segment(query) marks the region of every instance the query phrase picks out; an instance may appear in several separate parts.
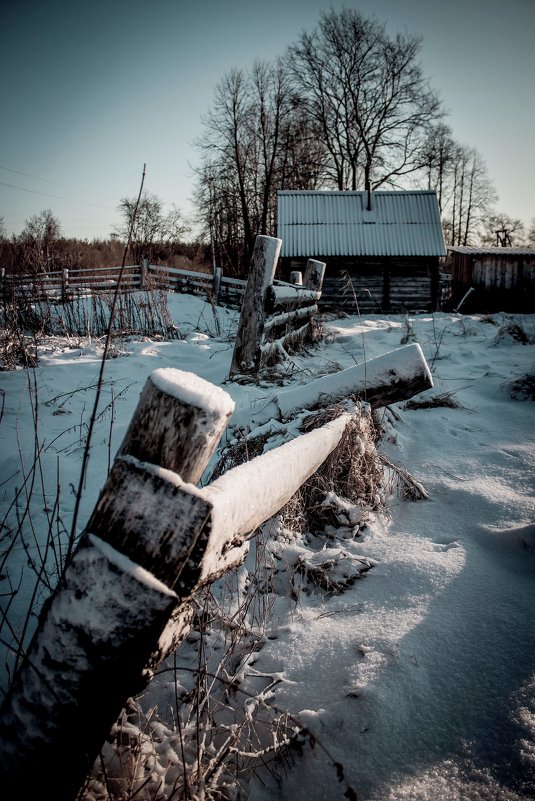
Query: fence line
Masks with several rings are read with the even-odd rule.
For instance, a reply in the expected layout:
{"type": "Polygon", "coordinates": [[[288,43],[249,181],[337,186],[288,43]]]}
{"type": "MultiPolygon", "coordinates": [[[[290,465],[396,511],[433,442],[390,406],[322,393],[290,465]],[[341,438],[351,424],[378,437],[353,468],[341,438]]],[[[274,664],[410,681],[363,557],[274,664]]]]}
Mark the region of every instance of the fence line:
{"type": "MultiPolygon", "coordinates": [[[[40,797],[44,776],[53,776],[55,801],[73,801],[127,700],[143,691],[154,671],[188,633],[192,615],[191,602],[195,591],[244,559],[253,531],[277,512],[335,449],[354,413],[346,410],[330,422],[229,471],[200,490],[194,483],[208,465],[235,405],[227,392],[190,373],[170,368],[152,372],[90,519],[57,588],[43,608],[31,645],[0,709],[0,778],[6,794],[27,801],[40,797]]],[[[420,366],[421,380],[414,380],[414,347],[408,346],[391,356],[397,370],[388,402],[405,399],[433,384],[425,359],[420,366]],[[410,357],[403,370],[405,352],[410,357]]],[[[360,393],[344,380],[333,395],[360,393]]],[[[384,367],[374,371],[372,359],[369,373],[383,386],[384,367]]],[[[325,400],[324,386],[317,400],[325,400]]]]}
{"type": "MultiPolygon", "coordinates": [[[[216,302],[239,308],[246,285],[246,280],[222,276],[219,267],[211,274],[158,265],[152,265],[145,261],[142,265],[127,265],[124,269],[121,278],[121,290],[127,292],[153,288],[202,295],[212,299],[216,302]]],[[[0,272],[0,287],[5,292],[19,294],[30,294],[37,299],[69,300],[85,292],[113,291],[117,285],[121,268],[117,266],[100,268],[79,268],[20,275],[8,275],[3,268],[0,272]]]]}

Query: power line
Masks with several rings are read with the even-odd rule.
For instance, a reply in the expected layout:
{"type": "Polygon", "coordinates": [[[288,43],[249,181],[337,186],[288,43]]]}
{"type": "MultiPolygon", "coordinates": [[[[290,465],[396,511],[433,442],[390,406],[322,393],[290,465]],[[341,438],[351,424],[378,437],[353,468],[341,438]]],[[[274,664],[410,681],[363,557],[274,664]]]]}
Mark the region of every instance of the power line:
{"type": "Polygon", "coordinates": [[[87,206],[109,210],[115,210],[111,207],[105,206],[100,204],[96,204],[85,201],[75,200],[70,198],[36,190],[26,188],[0,181],[0,185],[13,189],[25,192],[67,201],[73,203],[81,204],[87,206]]]}
{"type": "Polygon", "coordinates": [[[0,165],[0,169],[19,175],[37,180],[51,184],[68,188],[68,186],[64,184],[37,176],[16,170],[9,168],[0,165]]]}

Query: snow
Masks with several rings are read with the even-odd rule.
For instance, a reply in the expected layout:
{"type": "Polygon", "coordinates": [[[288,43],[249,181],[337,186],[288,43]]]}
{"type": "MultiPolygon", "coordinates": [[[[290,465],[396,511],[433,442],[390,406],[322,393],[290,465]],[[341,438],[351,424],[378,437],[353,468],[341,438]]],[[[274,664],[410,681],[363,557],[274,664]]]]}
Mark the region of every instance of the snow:
{"type": "MultiPolygon", "coordinates": [[[[194,373],[172,368],[158,368],[151,373],[150,380],[162,392],[176,398],[184,403],[200,408],[213,415],[222,416],[230,416],[234,410],[235,404],[231,397],[222,389],[201,378],[194,373]]],[[[190,342],[201,342],[206,336],[197,338],[189,338],[190,342]]]]}
{"type": "MultiPolygon", "coordinates": [[[[435,314],[346,317],[324,320],[329,337],[306,356],[293,356],[291,363],[256,384],[236,384],[228,380],[238,313],[213,307],[196,297],[169,295],[170,315],[184,338],[174,341],[129,339],[116,344],[119,355],[107,363],[100,416],[96,424],[79,520],[81,528],[90,515],[148,375],[173,376],[168,370],[179,370],[215,385],[213,397],[224,391],[236,406],[221,447],[238,440],[258,409],[277,408],[273,397],[299,397],[303,409],[311,381],[415,343],[422,351],[432,372],[432,386],[413,401],[449,397],[455,405],[395,404],[380,412],[384,432],[378,446],[390,463],[401,467],[426,489],[427,498],[416,502],[387,492],[387,510],[368,513],[363,527],[356,507],[337,495],[326,498],[340,525],[340,537],[297,539],[273,525],[264,527],[264,546],[279,556],[269,619],[254,655],[244,654],[240,676],[312,732],[323,749],[305,746],[283,773],[281,786],[269,772],[247,779],[247,801],[336,801],[346,791],[326,753],[343,766],[345,780],[366,801],[528,801],[535,787],[535,406],[526,394],[512,392],[513,382],[535,373],[535,316],[435,314]],[[339,589],[331,594],[306,583],[306,571],[322,570],[339,589]],[[284,566],[300,566],[291,595],[284,566]],[[531,338],[526,345],[513,335],[516,324],[531,338]]],[[[36,586],[36,572],[49,529],[57,549],[48,554],[52,566],[71,515],[102,348],[99,340],[59,339],[42,342],[38,368],[1,374],[1,513],[7,527],[24,518],[32,523],[9,551],[5,535],[0,556],[5,609],[11,586],[22,586],[8,610],[11,623],[18,629],[36,586]]],[[[146,709],[174,694],[166,673],[152,682],[141,701],[146,709]]],[[[246,514],[255,496],[273,492],[269,483],[237,487],[246,514]]],[[[169,740],[160,745],[173,765],[180,745],[169,721],[169,740]]],[[[237,586],[244,586],[249,562],[265,553],[252,545],[247,561],[236,573],[237,586]]],[[[261,422],[283,443],[289,427],[261,422]]],[[[178,648],[177,659],[188,665],[188,641],[178,648]]],[[[1,664],[11,663],[3,628],[1,664]]],[[[284,462],[279,469],[283,479],[290,468],[284,462]]],[[[254,703],[249,699],[247,710],[254,717],[254,703]]]]}

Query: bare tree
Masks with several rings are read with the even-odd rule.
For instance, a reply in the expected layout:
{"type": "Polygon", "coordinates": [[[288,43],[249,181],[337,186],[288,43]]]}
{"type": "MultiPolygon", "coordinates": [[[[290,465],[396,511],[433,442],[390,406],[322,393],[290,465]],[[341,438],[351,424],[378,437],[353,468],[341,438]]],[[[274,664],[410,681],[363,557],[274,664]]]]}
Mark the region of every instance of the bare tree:
{"type": "Polygon", "coordinates": [[[428,189],[434,189],[437,194],[438,203],[441,214],[444,212],[453,195],[453,190],[451,178],[458,153],[458,145],[454,139],[450,128],[442,122],[437,125],[431,127],[422,151],[422,167],[425,177],[425,182],[428,189]]]}
{"type": "Polygon", "coordinates": [[[452,197],[446,209],[446,216],[443,223],[447,241],[449,245],[467,246],[479,243],[483,232],[484,223],[492,213],[492,207],[497,197],[484,160],[477,149],[464,146],[457,146],[452,172],[452,197]]]}
{"type": "Polygon", "coordinates": [[[322,13],[318,26],[311,33],[303,32],[297,44],[288,51],[288,61],[297,90],[306,104],[309,115],[317,120],[323,143],[329,155],[328,176],[340,190],[377,187],[395,182],[399,177],[416,171],[421,165],[421,155],[429,126],[441,117],[442,111],[437,95],[430,89],[416,60],[421,48],[421,40],[415,37],[399,34],[392,38],[387,37],[384,26],[352,9],[322,13]]]}
{"type": "MultiPolygon", "coordinates": [[[[164,258],[171,248],[181,242],[190,229],[179,209],[173,205],[168,213],[164,212],[164,205],[161,199],[154,194],[144,193],[139,203],[132,233],[132,251],[135,262],[139,263],[145,258],[152,261],[164,258]]],[[[123,197],[118,207],[122,217],[122,223],[115,229],[115,233],[123,239],[128,237],[138,198],[131,198],[123,197]]]]}
{"type": "Polygon", "coordinates": [[[23,230],[18,238],[18,268],[23,271],[36,272],[42,272],[63,266],[61,250],[59,244],[61,237],[61,229],[59,221],[49,208],[29,218],[23,230]]]}
{"type": "Polygon", "coordinates": [[[216,86],[213,106],[204,120],[204,133],[195,143],[201,152],[201,165],[197,171],[196,202],[204,232],[215,244],[222,264],[229,268],[233,265],[238,273],[243,272],[252,252],[256,235],[274,233],[277,189],[297,181],[302,189],[316,184],[319,171],[317,136],[304,116],[299,99],[292,90],[283,62],[256,62],[250,71],[232,69],[216,86]],[[314,141],[309,150],[302,148],[314,141]]]}
{"type": "Polygon", "coordinates": [[[525,228],[523,221],[517,218],[514,218],[502,212],[497,212],[490,215],[484,222],[481,240],[481,245],[498,246],[519,246],[523,244],[526,235],[525,228]]]}

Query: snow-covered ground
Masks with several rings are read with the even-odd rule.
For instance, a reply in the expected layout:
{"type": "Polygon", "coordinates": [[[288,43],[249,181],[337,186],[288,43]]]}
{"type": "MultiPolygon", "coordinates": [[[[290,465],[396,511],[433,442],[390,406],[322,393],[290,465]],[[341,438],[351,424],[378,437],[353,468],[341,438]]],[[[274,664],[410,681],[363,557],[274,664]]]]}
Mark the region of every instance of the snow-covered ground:
{"type": "MultiPolygon", "coordinates": [[[[474,801],[513,801],[535,797],[535,408],[532,400],[535,369],[535,316],[465,316],[449,314],[333,318],[325,321],[327,338],[312,350],[258,385],[227,382],[238,313],[213,307],[191,296],[169,295],[170,314],[184,338],[173,341],[124,341],[106,365],[105,382],[79,518],[81,529],[87,521],[148,375],[156,368],[171,367],[194,373],[229,392],[236,405],[228,436],[285,385],[302,386],[317,377],[394,350],[408,342],[419,341],[432,370],[434,387],[413,400],[441,397],[443,403],[416,408],[401,402],[381,411],[384,432],[378,450],[424,485],[428,498],[414,502],[390,493],[386,510],[372,513],[360,535],[337,544],[350,560],[360,559],[374,567],[340,594],[300,591],[274,597],[267,632],[249,675],[277,676],[269,698],[300,721],[343,767],[345,778],[363,801],[474,801]]],[[[68,530],[99,367],[100,342],[56,341],[42,344],[38,368],[0,374],[1,517],[7,514],[11,526],[26,513],[25,535],[1,562],[5,600],[9,583],[22,587],[8,610],[11,625],[27,608],[37,581],[31,566],[50,524],[57,533],[58,555],[62,529],[68,530]]],[[[333,801],[347,790],[321,748],[306,748],[284,775],[281,787],[268,772],[247,783],[248,801],[333,801]]],[[[146,707],[165,696],[166,687],[157,679],[142,699],[146,707]]],[[[10,635],[3,626],[3,650],[10,635]]],[[[288,554],[304,545],[293,541],[288,554]]],[[[316,541],[314,559],[324,546],[316,541]]]]}

